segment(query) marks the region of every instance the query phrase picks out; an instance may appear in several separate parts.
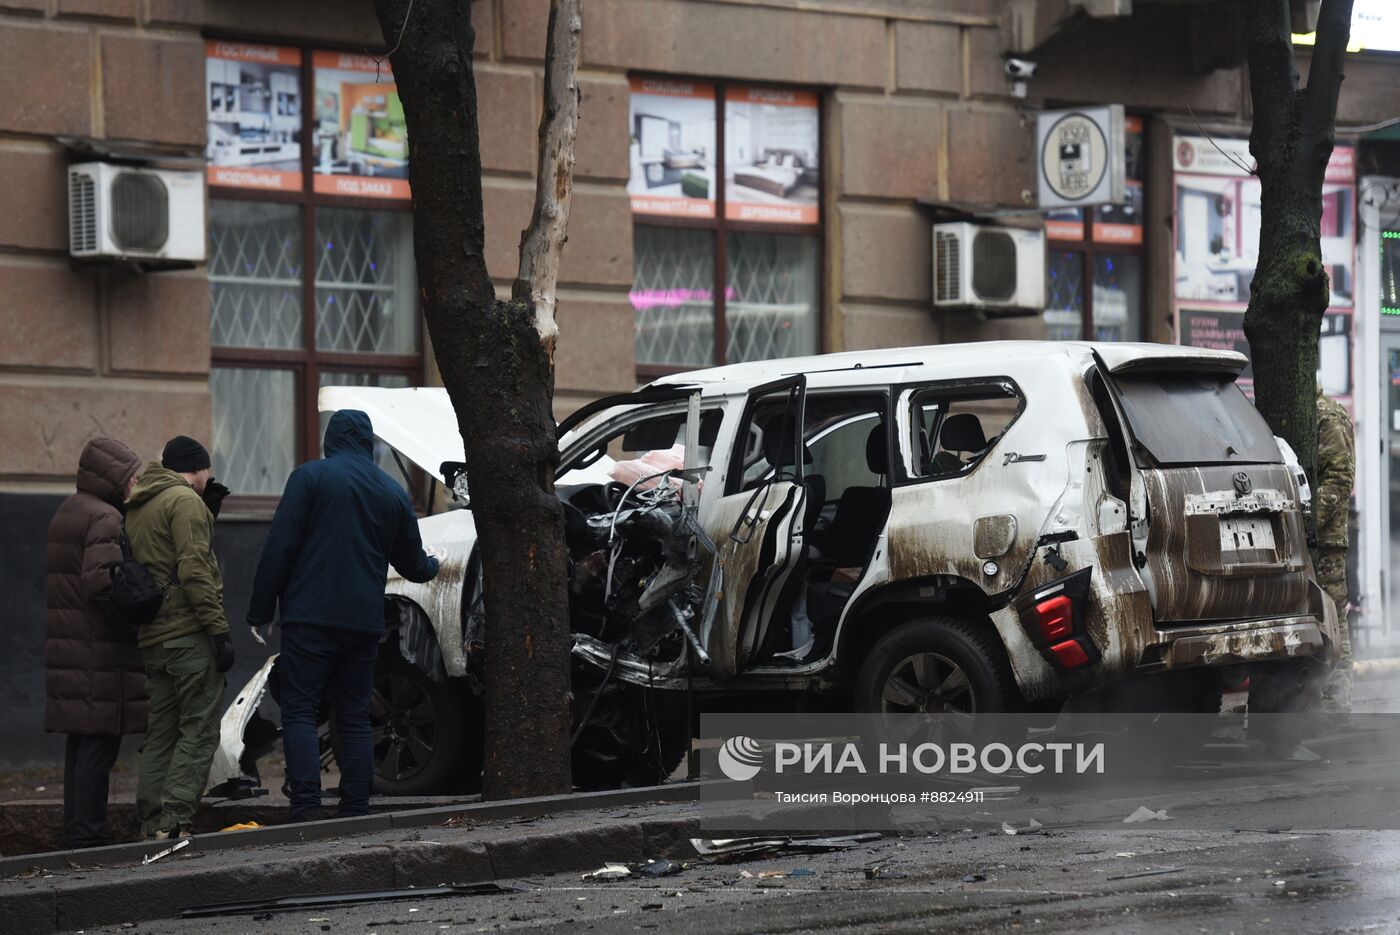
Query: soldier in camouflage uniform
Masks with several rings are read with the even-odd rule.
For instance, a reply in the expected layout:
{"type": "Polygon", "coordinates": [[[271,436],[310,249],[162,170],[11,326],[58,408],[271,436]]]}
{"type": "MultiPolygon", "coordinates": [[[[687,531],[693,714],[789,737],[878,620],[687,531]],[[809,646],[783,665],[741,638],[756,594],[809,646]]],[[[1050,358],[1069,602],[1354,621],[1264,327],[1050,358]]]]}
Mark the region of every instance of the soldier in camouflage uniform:
{"type": "Polygon", "coordinates": [[[1335,602],[1341,629],[1341,652],[1336,666],[1323,690],[1323,710],[1346,713],[1350,711],[1352,680],[1352,654],[1348,623],[1346,565],[1348,542],[1348,508],[1355,472],[1354,429],[1349,413],[1318,386],[1316,398],[1318,423],[1316,485],[1313,498],[1317,537],[1317,564],[1315,570],[1318,581],[1335,602]]]}

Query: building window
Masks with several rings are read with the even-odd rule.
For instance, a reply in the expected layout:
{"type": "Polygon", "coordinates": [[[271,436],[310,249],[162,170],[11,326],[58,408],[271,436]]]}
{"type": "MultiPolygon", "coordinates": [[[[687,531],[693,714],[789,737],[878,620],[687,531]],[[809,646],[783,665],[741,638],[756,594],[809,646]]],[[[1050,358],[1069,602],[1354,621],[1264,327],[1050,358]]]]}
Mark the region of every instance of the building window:
{"type": "Polygon", "coordinates": [[[630,114],[630,192],[634,222],[634,282],[630,297],[636,314],[636,358],[639,375],[649,376],[718,364],[816,353],[820,344],[820,260],[822,252],[820,109],[817,95],[810,91],[637,77],[633,79],[630,114]]]}
{"type": "Polygon", "coordinates": [[[1052,340],[1141,341],[1144,315],[1144,185],[1145,173],[1142,119],[1131,115],[1125,120],[1127,204],[1058,210],[1048,213],[1045,226],[1048,240],[1046,309],[1043,315],[1046,337],[1052,340]]]}
{"type": "MultiPolygon", "coordinates": [[[[388,65],[360,55],[210,40],[206,48],[209,208],[213,434],[212,453],[218,474],[237,496],[278,496],[295,464],[318,457],[324,422],[316,410],[317,389],[327,385],[411,386],[422,379],[421,334],[407,177],[408,151],[402,110],[388,65]]],[[[403,475],[391,454],[381,446],[377,459],[393,478],[403,475]]]]}

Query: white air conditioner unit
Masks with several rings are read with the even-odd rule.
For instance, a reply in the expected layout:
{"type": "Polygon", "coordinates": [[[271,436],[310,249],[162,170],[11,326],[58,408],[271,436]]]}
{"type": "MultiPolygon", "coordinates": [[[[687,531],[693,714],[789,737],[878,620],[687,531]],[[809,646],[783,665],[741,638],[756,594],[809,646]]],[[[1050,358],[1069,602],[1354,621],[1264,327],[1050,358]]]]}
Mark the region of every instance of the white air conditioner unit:
{"type": "Polygon", "coordinates": [[[1043,231],[987,226],[964,222],[934,224],[933,232],[934,303],[936,307],[980,309],[990,314],[1039,314],[1045,306],[1045,240],[1043,231]]]}
{"type": "Polygon", "coordinates": [[[204,178],[200,171],[179,171],[133,168],[97,162],[70,165],[69,178],[70,255],[82,259],[127,259],[150,265],[179,264],[205,261],[206,253],[204,178]]]}

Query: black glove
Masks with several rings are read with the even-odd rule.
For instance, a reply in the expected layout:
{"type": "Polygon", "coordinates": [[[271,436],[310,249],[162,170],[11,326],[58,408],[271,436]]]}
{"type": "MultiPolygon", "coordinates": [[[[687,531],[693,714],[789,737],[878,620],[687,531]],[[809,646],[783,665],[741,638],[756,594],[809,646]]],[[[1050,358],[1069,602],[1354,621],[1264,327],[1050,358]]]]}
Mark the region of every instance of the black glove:
{"type": "Polygon", "coordinates": [[[216,664],[216,671],[220,673],[226,673],[233,667],[235,660],[235,653],[231,638],[228,632],[213,635],[216,664]]]}
{"type": "Polygon", "coordinates": [[[211,478],[207,481],[201,496],[204,502],[214,517],[218,517],[223,499],[230,493],[230,489],[211,478]]]}

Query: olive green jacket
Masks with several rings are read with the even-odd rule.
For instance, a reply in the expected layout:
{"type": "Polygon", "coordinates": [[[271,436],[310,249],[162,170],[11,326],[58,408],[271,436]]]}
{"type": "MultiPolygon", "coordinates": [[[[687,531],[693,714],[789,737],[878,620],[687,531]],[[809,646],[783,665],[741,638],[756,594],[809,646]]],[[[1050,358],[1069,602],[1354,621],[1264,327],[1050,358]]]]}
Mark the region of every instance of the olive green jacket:
{"type": "Polygon", "coordinates": [[[1318,421],[1316,487],[1314,498],[1318,548],[1323,549],[1346,549],[1348,545],[1348,513],[1349,499],[1354,485],[1355,467],[1354,432],[1351,416],[1343,406],[1325,395],[1319,386],[1317,393],[1317,417],[1318,421]]]}
{"type": "Polygon", "coordinates": [[[215,634],[229,631],[222,602],[223,590],[221,573],[212,548],[213,516],[199,495],[182,476],[153,461],[147,465],[128,502],[126,526],[134,557],[147,567],[158,583],[174,582],[166,589],[164,601],[155,619],[139,628],[138,645],[144,649],[170,639],[204,631],[215,634]]]}

